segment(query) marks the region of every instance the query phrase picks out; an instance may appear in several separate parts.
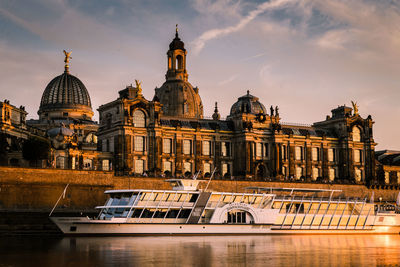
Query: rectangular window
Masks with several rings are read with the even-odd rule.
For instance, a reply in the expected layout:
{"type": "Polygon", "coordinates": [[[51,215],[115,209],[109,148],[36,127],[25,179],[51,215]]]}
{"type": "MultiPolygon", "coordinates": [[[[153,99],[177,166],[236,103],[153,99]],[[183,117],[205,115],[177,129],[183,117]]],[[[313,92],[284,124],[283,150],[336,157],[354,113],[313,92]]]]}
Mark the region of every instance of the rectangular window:
{"type": "Polygon", "coordinates": [[[302,147],[300,147],[296,146],[295,149],[295,159],[298,160],[302,160],[302,147]]]}
{"type": "Polygon", "coordinates": [[[283,146],[282,147],[282,154],[281,157],[282,155],[282,160],[286,160],[287,158],[287,146],[285,145],[283,146]]]}
{"type": "Polygon", "coordinates": [[[111,152],[115,152],[114,141],[114,137],[111,137],[109,143],[109,147],[107,151],[111,152]]]}
{"type": "Polygon", "coordinates": [[[300,179],[303,174],[303,168],[301,167],[296,167],[296,178],[299,179],[300,179]]]}
{"type": "Polygon", "coordinates": [[[211,142],[209,141],[203,141],[202,144],[202,154],[205,155],[209,156],[210,154],[210,150],[211,142]]]}
{"type": "Polygon", "coordinates": [[[229,142],[222,142],[221,145],[221,155],[224,156],[228,157],[231,156],[231,143],[229,142]]]}
{"type": "Polygon", "coordinates": [[[390,183],[390,173],[387,171],[386,170],[384,174],[385,178],[385,183],[388,184],[390,183]]]}
{"type": "Polygon", "coordinates": [[[312,176],[313,180],[316,180],[319,176],[319,170],[320,169],[316,168],[311,169],[314,170],[312,172],[312,176]]]}
{"type": "Polygon", "coordinates": [[[102,170],[105,171],[109,171],[109,160],[102,160],[102,170]]]}
{"type": "Polygon", "coordinates": [[[203,170],[203,172],[204,174],[209,173],[210,175],[211,171],[211,164],[209,163],[204,163],[203,170]]]}
{"type": "Polygon", "coordinates": [[[192,153],[192,140],[183,140],[183,154],[187,155],[191,155],[192,153]]]}
{"type": "Polygon", "coordinates": [[[170,154],[172,153],[172,148],[171,150],[172,144],[172,139],[166,138],[167,139],[163,139],[163,153],[170,154]]]}
{"type": "Polygon", "coordinates": [[[166,171],[172,172],[172,162],[170,161],[164,161],[163,164],[163,169],[164,173],[166,171]]]}
{"type": "Polygon", "coordinates": [[[222,175],[225,176],[225,174],[231,174],[230,165],[229,163],[223,163],[222,166],[222,175]]]}
{"type": "Polygon", "coordinates": [[[362,170],[361,170],[357,168],[355,170],[355,180],[358,182],[362,180],[362,170]]]}
{"type": "Polygon", "coordinates": [[[262,157],[262,143],[256,143],[256,157],[262,157]]]}
{"type": "Polygon", "coordinates": [[[329,171],[329,181],[334,181],[334,180],[336,176],[336,170],[332,168],[330,168],[329,171]]]}
{"type": "Polygon", "coordinates": [[[312,160],[315,161],[319,161],[320,159],[320,148],[314,147],[312,149],[312,160]]]}
{"type": "Polygon", "coordinates": [[[263,146],[263,157],[268,157],[269,151],[269,145],[268,143],[264,143],[263,146]]]}
{"type": "Polygon", "coordinates": [[[187,174],[185,173],[190,172],[191,174],[192,170],[192,164],[189,162],[184,162],[183,167],[184,174],[187,174]]]}
{"type": "Polygon", "coordinates": [[[134,143],[134,151],[141,152],[145,151],[144,150],[144,137],[142,136],[135,136],[134,143]]]}
{"type": "Polygon", "coordinates": [[[332,148],[331,148],[329,149],[328,150],[328,161],[331,162],[336,162],[336,149],[332,148]]]}
{"type": "Polygon", "coordinates": [[[144,161],[139,159],[138,159],[136,160],[135,161],[135,173],[142,174],[144,171],[144,161]]]}

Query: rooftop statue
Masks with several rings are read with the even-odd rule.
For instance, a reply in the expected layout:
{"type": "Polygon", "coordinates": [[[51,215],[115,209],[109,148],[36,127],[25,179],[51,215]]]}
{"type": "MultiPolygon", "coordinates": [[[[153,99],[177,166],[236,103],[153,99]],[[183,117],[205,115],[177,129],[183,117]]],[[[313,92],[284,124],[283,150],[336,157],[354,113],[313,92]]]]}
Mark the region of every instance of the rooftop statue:
{"type": "Polygon", "coordinates": [[[137,94],[142,94],[141,82],[135,79],[136,85],[137,90],[138,88],[137,94]]]}
{"type": "Polygon", "coordinates": [[[353,107],[354,113],[354,115],[358,115],[358,107],[356,102],[351,101],[353,107]]]}
{"type": "Polygon", "coordinates": [[[64,62],[67,63],[69,63],[69,59],[73,58],[70,56],[72,52],[66,52],[64,49],[63,51],[65,55],[65,59],[64,62]]]}

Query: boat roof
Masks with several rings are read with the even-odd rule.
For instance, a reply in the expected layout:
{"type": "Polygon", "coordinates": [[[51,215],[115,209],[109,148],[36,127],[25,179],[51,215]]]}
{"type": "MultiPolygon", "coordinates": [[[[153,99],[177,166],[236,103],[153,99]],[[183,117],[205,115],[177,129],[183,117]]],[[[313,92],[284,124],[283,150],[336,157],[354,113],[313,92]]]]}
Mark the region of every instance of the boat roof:
{"type": "Polygon", "coordinates": [[[285,188],[267,187],[247,187],[244,189],[251,190],[264,191],[268,191],[273,192],[271,191],[288,192],[292,192],[290,193],[299,192],[311,192],[315,193],[322,192],[332,192],[330,193],[337,192],[342,192],[342,190],[332,189],[323,189],[305,188],[285,188]]]}

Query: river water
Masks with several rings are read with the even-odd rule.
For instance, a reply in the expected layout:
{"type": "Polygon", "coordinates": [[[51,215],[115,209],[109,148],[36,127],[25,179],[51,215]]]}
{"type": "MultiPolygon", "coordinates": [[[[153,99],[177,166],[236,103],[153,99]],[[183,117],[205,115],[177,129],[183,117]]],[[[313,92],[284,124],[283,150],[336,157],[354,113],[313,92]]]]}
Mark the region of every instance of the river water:
{"type": "Polygon", "coordinates": [[[304,235],[300,236],[173,236],[151,237],[68,237],[64,238],[18,237],[0,237],[0,266],[149,266],[400,266],[400,235],[394,235],[315,235],[311,236],[304,235]]]}

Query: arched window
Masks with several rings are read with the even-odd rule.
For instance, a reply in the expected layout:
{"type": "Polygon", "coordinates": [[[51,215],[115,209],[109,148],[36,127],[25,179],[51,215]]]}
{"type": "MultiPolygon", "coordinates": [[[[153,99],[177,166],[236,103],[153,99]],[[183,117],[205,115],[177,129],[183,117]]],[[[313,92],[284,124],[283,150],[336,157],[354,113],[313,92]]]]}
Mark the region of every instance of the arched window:
{"type": "Polygon", "coordinates": [[[183,57],[180,55],[179,54],[176,58],[176,69],[180,69],[179,70],[183,69],[183,57]]]}
{"type": "Polygon", "coordinates": [[[145,127],[145,115],[143,111],[139,110],[135,110],[133,114],[133,123],[134,127],[145,127]]]}
{"type": "Polygon", "coordinates": [[[362,141],[361,140],[361,133],[359,128],[355,126],[354,128],[353,126],[353,141],[358,142],[362,141]]]}

